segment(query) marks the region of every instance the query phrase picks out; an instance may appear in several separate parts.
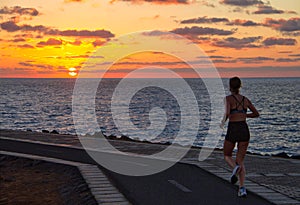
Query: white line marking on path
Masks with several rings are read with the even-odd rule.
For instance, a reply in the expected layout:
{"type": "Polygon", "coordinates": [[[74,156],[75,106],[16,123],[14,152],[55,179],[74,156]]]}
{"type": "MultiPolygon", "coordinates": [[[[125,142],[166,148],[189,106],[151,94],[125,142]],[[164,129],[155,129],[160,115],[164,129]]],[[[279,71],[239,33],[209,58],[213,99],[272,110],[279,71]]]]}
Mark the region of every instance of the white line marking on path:
{"type": "Polygon", "coordinates": [[[192,192],[192,191],[183,185],[174,180],[168,180],[168,182],[172,184],[182,191],[185,192],[192,192]]]}

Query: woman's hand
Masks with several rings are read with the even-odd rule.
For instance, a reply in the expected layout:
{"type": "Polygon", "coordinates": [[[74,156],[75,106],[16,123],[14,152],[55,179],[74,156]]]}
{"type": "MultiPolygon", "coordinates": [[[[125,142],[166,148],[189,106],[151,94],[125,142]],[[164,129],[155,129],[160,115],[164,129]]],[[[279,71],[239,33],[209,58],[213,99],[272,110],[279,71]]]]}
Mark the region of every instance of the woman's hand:
{"type": "Polygon", "coordinates": [[[223,120],[222,120],[219,126],[220,126],[221,129],[224,129],[225,123],[227,121],[223,120]]]}

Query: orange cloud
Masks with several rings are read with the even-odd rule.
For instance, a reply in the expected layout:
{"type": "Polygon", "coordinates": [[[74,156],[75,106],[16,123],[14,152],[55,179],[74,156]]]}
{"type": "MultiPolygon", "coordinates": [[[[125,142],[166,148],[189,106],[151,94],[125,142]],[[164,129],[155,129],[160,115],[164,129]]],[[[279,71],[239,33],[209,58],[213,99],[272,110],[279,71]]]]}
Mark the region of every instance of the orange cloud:
{"type": "Polygon", "coordinates": [[[53,46],[62,45],[62,40],[59,40],[54,38],[50,38],[46,41],[41,41],[36,45],[39,47],[49,46],[53,46]]]}
{"type": "Polygon", "coordinates": [[[30,48],[28,49],[36,48],[34,46],[27,44],[22,44],[24,45],[19,45],[16,47],[23,48],[30,48]]]}

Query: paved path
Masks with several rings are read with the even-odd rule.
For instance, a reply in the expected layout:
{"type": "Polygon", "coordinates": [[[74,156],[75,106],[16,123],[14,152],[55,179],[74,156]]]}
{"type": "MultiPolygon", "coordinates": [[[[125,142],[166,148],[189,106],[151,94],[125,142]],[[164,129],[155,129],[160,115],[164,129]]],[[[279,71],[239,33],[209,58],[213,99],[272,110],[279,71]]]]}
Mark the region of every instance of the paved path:
{"type": "MultiPolygon", "coordinates": [[[[247,188],[252,191],[268,199],[276,204],[300,204],[300,160],[292,159],[287,159],[276,157],[252,155],[248,154],[245,162],[247,169],[247,188]]],[[[227,187],[237,188],[227,183],[230,174],[230,170],[223,159],[222,152],[215,150],[209,158],[202,163],[197,160],[199,152],[199,149],[193,149],[180,161],[192,165],[186,165],[178,164],[169,170],[175,169],[174,173],[181,173],[180,168],[182,166],[190,167],[185,169],[194,169],[192,167],[198,167],[197,170],[202,170],[199,172],[210,173],[218,177],[227,187]]],[[[38,141],[66,146],[81,148],[81,144],[76,136],[68,135],[53,135],[41,133],[3,130],[0,130],[0,137],[13,138],[27,140],[38,141]]],[[[116,148],[122,151],[135,153],[143,155],[151,154],[163,150],[166,146],[162,145],[130,142],[117,140],[113,140],[109,142],[116,148]]],[[[132,200],[138,200],[138,197],[134,197],[130,190],[126,192],[126,186],[124,185],[127,179],[122,179],[117,175],[111,174],[111,177],[114,183],[132,200]]],[[[184,186],[185,182],[173,179],[163,179],[167,181],[168,186],[179,187],[183,186],[193,191],[188,185],[184,186]]],[[[45,150],[35,150],[34,145],[31,149],[41,154],[45,151],[47,155],[57,156],[57,151],[61,152],[60,148],[54,149],[50,148],[45,150]]],[[[62,157],[77,158],[77,156],[72,154],[64,153],[62,157]]],[[[79,159],[85,158],[86,161],[89,157],[81,154],[78,158],[79,159]]],[[[231,197],[236,196],[236,190],[233,190],[231,197]]],[[[3,145],[0,142],[0,147],[3,145]]]]}
{"type": "MultiPolygon", "coordinates": [[[[272,204],[265,200],[250,192],[247,199],[241,199],[236,197],[237,189],[236,187],[221,179],[209,173],[198,167],[186,164],[178,164],[165,171],[155,175],[140,177],[132,177],[116,174],[112,172],[105,171],[128,199],[134,204],[214,204],[227,205],[237,204],[272,204]]],[[[10,151],[16,151],[24,153],[45,156],[67,160],[94,164],[95,163],[87,154],[84,150],[65,147],[60,147],[56,146],[30,143],[5,139],[1,139],[0,144],[1,150],[10,151]]]]}

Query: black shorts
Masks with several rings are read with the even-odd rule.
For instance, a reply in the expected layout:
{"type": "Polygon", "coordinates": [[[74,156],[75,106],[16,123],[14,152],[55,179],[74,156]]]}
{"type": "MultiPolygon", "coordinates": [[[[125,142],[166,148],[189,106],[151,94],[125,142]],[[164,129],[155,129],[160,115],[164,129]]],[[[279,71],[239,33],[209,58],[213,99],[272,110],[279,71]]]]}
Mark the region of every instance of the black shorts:
{"type": "Polygon", "coordinates": [[[250,134],[248,126],[246,122],[244,121],[239,121],[237,122],[229,122],[227,132],[225,138],[227,140],[233,143],[240,142],[246,142],[250,140],[250,134]]]}

